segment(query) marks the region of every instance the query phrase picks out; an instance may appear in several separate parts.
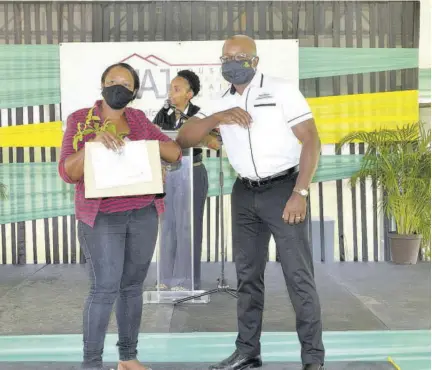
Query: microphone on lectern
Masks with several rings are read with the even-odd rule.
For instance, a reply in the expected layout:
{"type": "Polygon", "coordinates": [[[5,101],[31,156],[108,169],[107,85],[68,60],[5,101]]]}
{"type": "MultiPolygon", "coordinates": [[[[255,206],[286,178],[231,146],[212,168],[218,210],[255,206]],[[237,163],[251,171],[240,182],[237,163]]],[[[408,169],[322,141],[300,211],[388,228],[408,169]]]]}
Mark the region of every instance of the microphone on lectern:
{"type": "Polygon", "coordinates": [[[163,108],[165,110],[169,110],[170,106],[171,108],[171,103],[169,99],[168,99],[164,101],[163,108]]]}
{"type": "Polygon", "coordinates": [[[175,111],[173,111],[170,99],[166,99],[168,100],[165,100],[163,106],[163,110],[169,115],[170,115],[175,111]]]}
{"type": "Polygon", "coordinates": [[[190,119],[190,117],[182,112],[176,108],[176,106],[171,103],[170,99],[167,99],[164,101],[163,108],[167,113],[169,115],[173,113],[174,112],[178,113],[182,118],[186,120],[190,119]]]}

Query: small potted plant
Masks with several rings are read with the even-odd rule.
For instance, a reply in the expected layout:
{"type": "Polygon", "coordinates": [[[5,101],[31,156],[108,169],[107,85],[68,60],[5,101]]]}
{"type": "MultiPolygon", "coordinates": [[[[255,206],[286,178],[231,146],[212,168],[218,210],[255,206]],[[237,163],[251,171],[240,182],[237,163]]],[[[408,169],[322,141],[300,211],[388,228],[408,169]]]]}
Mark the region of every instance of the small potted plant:
{"type": "MultiPolygon", "coordinates": [[[[102,124],[100,117],[93,115],[94,110],[95,106],[88,111],[88,112],[84,123],[78,123],[78,128],[76,133],[73,139],[73,148],[78,152],[78,142],[82,141],[86,135],[94,134],[97,135],[98,133],[108,131],[115,135],[117,134],[116,130],[116,126],[110,121],[106,119],[102,124]]],[[[126,135],[126,133],[118,133],[118,136],[123,139],[126,135]]]]}
{"type": "Polygon", "coordinates": [[[413,123],[394,130],[385,129],[369,132],[360,131],[351,133],[342,139],[339,145],[339,149],[346,144],[360,142],[364,143],[366,148],[360,170],[351,177],[351,184],[355,185],[358,181],[369,179],[375,182],[379,188],[383,190],[383,198],[379,205],[381,209],[396,225],[396,230],[388,234],[390,245],[392,261],[399,264],[416,264],[421,244],[427,255],[430,244],[431,204],[431,131],[425,129],[423,123],[413,123]]]}

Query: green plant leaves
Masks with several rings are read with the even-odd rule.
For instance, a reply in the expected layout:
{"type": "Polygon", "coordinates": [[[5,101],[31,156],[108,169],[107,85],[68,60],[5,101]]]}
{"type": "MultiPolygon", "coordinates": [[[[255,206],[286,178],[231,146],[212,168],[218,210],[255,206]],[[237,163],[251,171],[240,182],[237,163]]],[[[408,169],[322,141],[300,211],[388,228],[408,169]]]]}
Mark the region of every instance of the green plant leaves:
{"type": "MultiPolygon", "coordinates": [[[[87,114],[85,123],[77,123],[77,132],[73,139],[73,147],[75,151],[78,151],[78,142],[83,141],[84,137],[90,134],[94,134],[96,135],[101,132],[110,132],[115,135],[117,135],[116,126],[111,122],[106,119],[102,125],[100,122],[101,121],[100,117],[93,115],[94,106],[87,114]]],[[[126,136],[128,133],[123,133],[118,136],[122,135],[126,136]]]]}
{"type": "Polygon", "coordinates": [[[107,131],[113,133],[111,134],[116,134],[116,128],[114,124],[110,123],[107,123],[103,125],[100,131],[107,131]]]}
{"type": "Polygon", "coordinates": [[[431,134],[430,130],[425,130],[423,123],[419,122],[411,125],[406,125],[395,130],[381,130],[370,132],[354,132],[344,137],[338,145],[339,149],[345,144],[357,142],[363,142],[366,146],[366,150],[360,170],[351,179],[352,186],[365,179],[373,179],[384,192],[384,196],[380,206],[384,213],[395,221],[398,234],[422,234],[425,242],[430,243],[431,197],[431,153],[430,148],[431,134]]]}

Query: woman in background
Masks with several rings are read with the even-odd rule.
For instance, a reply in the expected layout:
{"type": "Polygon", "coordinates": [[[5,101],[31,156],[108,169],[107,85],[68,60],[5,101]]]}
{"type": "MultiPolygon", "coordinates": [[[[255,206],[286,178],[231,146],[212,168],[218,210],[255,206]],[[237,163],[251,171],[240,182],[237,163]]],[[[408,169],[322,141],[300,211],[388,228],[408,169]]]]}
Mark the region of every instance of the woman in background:
{"type": "Polygon", "coordinates": [[[102,357],[105,337],[113,305],[116,300],[116,314],[119,337],[117,345],[120,359],[118,370],[142,370],[149,369],[137,361],[137,346],[143,306],[143,284],[154,252],[158,230],[158,216],[163,209],[163,200],[153,195],[91,199],[85,199],[84,168],[85,142],[100,142],[108,149],[116,151],[121,150],[125,140],[158,140],[162,159],[171,163],[178,161],[181,156],[180,148],[149,121],[142,111],[125,107],[135,98],[140,85],[139,76],[129,64],[119,63],[108,67],[102,75],[101,82],[103,100],[98,100],[92,108],[84,108],[73,113],[68,117],[66,130],[63,139],[59,164],[59,174],[65,182],[75,184],[75,204],[79,241],[87,262],[91,285],[90,292],[85,305],[83,316],[84,359],[82,365],[84,369],[102,370],[102,357]],[[78,130],[82,131],[84,125],[94,129],[96,122],[101,124],[108,121],[115,127],[115,133],[101,131],[80,137],[78,130]]]}
{"type": "MultiPolygon", "coordinates": [[[[208,179],[206,169],[202,162],[202,149],[194,148],[193,153],[193,158],[190,158],[188,150],[183,153],[182,161],[176,165],[167,166],[165,189],[165,212],[162,219],[160,253],[160,282],[159,289],[164,290],[170,289],[175,291],[192,290],[191,261],[191,229],[190,210],[191,206],[190,195],[190,166],[193,165],[193,252],[194,290],[200,289],[201,271],[201,262],[204,207],[208,189],[208,179]]],[[[157,125],[163,130],[178,130],[187,119],[181,114],[190,117],[196,115],[201,109],[190,101],[200,92],[200,79],[194,72],[187,70],[178,71],[177,76],[171,81],[169,93],[169,102],[175,109],[165,107],[160,110],[152,122],[157,125]]],[[[203,144],[213,149],[219,149],[219,144],[216,138],[209,136],[203,144]]]]}

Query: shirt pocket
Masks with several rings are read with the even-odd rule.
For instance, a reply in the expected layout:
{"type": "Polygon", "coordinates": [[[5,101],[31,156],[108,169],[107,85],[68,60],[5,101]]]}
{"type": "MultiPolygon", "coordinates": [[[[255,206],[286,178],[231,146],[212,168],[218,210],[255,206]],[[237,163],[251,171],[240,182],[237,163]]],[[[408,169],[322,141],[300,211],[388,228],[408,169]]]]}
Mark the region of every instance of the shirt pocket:
{"type": "Polygon", "coordinates": [[[276,107],[277,104],[274,102],[270,102],[266,103],[256,103],[254,104],[254,108],[261,108],[276,107]]]}
{"type": "Polygon", "coordinates": [[[273,101],[269,102],[254,102],[253,110],[251,108],[251,114],[253,121],[251,125],[251,130],[253,137],[254,144],[259,146],[263,145],[266,146],[267,138],[272,138],[274,141],[279,134],[284,135],[284,132],[280,130],[284,125],[283,113],[280,105],[273,101]]]}
{"type": "Polygon", "coordinates": [[[281,107],[274,101],[261,102],[257,101],[259,102],[254,102],[253,107],[250,111],[251,111],[253,120],[257,122],[258,124],[262,124],[271,121],[276,121],[280,119],[281,115],[281,107]]]}

